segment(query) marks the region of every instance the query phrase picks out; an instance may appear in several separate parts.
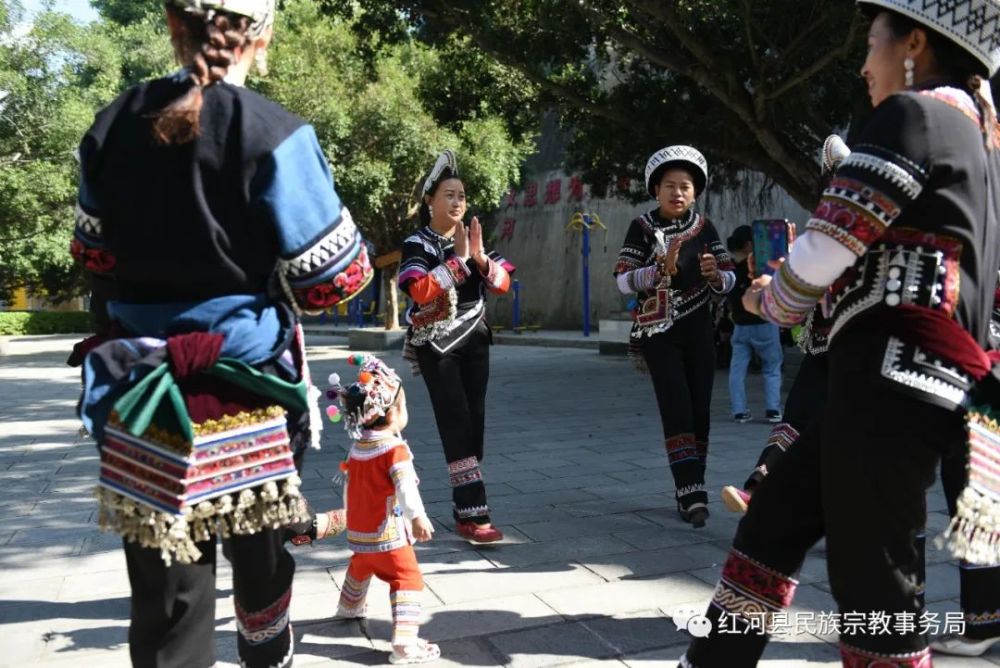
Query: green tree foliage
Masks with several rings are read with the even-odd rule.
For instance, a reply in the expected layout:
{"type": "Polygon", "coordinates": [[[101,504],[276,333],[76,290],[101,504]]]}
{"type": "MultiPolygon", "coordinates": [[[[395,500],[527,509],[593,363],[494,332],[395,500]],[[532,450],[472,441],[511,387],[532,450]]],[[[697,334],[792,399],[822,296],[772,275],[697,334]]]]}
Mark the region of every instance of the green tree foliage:
{"type": "Polygon", "coordinates": [[[98,27],[77,25],[66,15],[48,11],[38,14],[29,26],[21,6],[9,0],[0,0],[0,95],[4,96],[0,104],[0,295],[7,296],[17,287],[41,288],[57,299],[78,291],[79,277],[68,255],[78,174],[74,154],[80,138],[92,121],[95,110],[110,100],[120,87],[121,52],[109,35],[98,27]]]}
{"type": "Polygon", "coordinates": [[[484,56],[509,74],[505,77],[490,72],[465,78],[463,95],[441,113],[452,121],[476,113],[485,103],[504,113],[513,132],[524,124],[523,113],[509,105],[511,90],[495,84],[500,80],[523,82],[517,95],[558,110],[561,127],[572,129],[569,150],[571,166],[582,171],[599,192],[619,175],[639,176],[649,152],[669,143],[691,143],[703,149],[715,161],[755,169],[768,175],[801,203],[810,207],[818,190],[817,152],[825,135],[846,127],[866,103],[857,72],[862,60],[865,27],[852,2],[840,0],[532,0],[320,0],[325,11],[342,14],[364,11],[363,31],[378,31],[387,41],[416,34],[425,42],[445,47],[462,44],[461,67],[485,71],[477,63],[484,56]]]}
{"type": "MultiPolygon", "coordinates": [[[[314,126],[333,169],[338,191],[368,240],[375,245],[376,256],[399,249],[404,239],[416,230],[415,215],[419,204],[423,179],[441,150],[453,147],[458,153],[460,169],[473,210],[492,211],[508,185],[518,179],[520,166],[533,147],[526,131],[515,138],[493,108],[486,107],[442,122],[431,113],[429,99],[445,105],[451,90],[459,89],[449,61],[441,53],[405,38],[383,48],[351,27],[354,17],[334,21],[320,13],[312,0],[287,0],[280,15],[270,56],[270,75],[250,82],[264,94],[309,120],[314,126]]],[[[393,272],[386,272],[387,328],[397,327],[393,272]]]]}
{"type": "MultiPolygon", "coordinates": [[[[270,54],[270,76],[251,78],[248,84],[312,123],[333,169],[339,193],[378,255],[396,250],[414,229],[422,179],[442,148],[456,149],[472,207],[492,211],[508,184],[517,180],[520,166],[532,149],[530,129],[534,120],[528,111],[518,112],[518,92],[500,88],[477,104],[455,77],[457,61],[484,86],[503,77],[504,71],[483,56],[474,62],[457,58],[458,39],[434,49],[400,34],[391,45],[357,28],[355,15],[336,17],[321,13],[312,0],[286,0],[282,5],[270,54]]],[[[12,0],[0,0],[0,90],[8,94],[0,104],[0,292],[27,285],[63,297],[82,286],[68,255],[78,177],[73,153],[95,112],[131,84],[165,74],[176,66],[162,15],[162,3],[156,0],[93,0],[102,20],[86,26],[73,23],[70,17],[45,10],[27,27],[22,9],[12,0]]],[[[393,303],[386,326],[397,324],[393,303]]]]}

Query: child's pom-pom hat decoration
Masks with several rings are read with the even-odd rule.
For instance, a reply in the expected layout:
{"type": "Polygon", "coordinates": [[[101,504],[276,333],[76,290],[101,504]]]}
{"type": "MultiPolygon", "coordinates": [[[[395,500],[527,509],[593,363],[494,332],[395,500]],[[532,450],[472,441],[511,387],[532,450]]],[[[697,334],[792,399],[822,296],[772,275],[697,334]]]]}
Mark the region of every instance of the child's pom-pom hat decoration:
{"type": "Polygon", "coordinates": [[[331,374],[328,379],[332,386],[326,396],[332,400],[339,400],[340,409],[332,405],[327,408],[327,417],[334,422],[343,421],[346,430],[352,438],[360,438],[365,425],[385,416],[395,402],[401,387],[401,381],[397,374],[390,367],[373,355],[353,354],[348,358],[348,363],[359,368],[357,381],[346,386],[341,386],[339,374],[331,374]]]}

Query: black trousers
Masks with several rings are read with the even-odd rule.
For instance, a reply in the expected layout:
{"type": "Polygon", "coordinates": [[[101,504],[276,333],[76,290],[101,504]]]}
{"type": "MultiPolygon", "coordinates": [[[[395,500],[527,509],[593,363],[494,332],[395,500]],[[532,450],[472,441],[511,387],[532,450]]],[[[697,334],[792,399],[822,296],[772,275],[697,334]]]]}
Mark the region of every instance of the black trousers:
{"type": "MultiPolygon", "coordinates": [[[[129,642],[132,664],[138,668],[197,668],[213,666],[215,662],[216,541],[207,541],[197,544],[203,556],[197,563],[165,565],[158,549],[146,548],[125,541],[124,546],[132,594],[129,642]]],[[[223,552],[233,567],[233,589],[238,627],[237,646],[241,663],[252,668],[267,668],[291,666],[293,646],[288,614],[295,565],[292,556],[283,548],[283,531],[266,530],[250,536],[237,536],[223,540],[223,552]]]]}
{"type": "Polygon", "coordinates": [[[744,489],[751,490],[758,485],[786,451],[809,425],[819,419],[826,404],[828,388],[828,367],[827,356],[808,354],[804,357],[787,396],[783,416],[783,422],[775,426],[770,433],[766,444],[759,457],[755,468],[744,484],[744,489]]]}
{"type": "Polygon", "coordinates": [[[753,623],[750,612],[779,613],[791,603],[796,583],[793,578],[809,549],[825,534],[829,578],[842,620],[890,618],[889,633],[872,634],[855,625],[840,625],[841,652],[852,660],[867,656],[900,660],[927,652],[927,640],[920,627],[895,624],[902,619],[919,619],[923,609],[923,560],[920,539],[926,519],[925,492],[933,482],[940,458],[965,439],[961,416],[911,397],[881,383],[877,374],[886,344],[860,332],[846,332],[830,351],[829,397],[821,419],[808,428],[757,489],[741,523],[707,614],[716,627],[707,638],[694,640],[686,656],[689,664],[701,668],[755,666],[767,642],[768,634],[720,632],[719,621],[746,629],[753,623]]]}
{"type": "MultiPolygon", "coordinates": [[[[158,549],[144,548],[135,543],[123,542],[131,588],[131,619],[129,638],[131,661],[138,668],[197,668],[215,664],[216,543],[211,540],[197,544],[202,556],[198,562],[185,565],[174,562],[168,567],[163,561],[158,549]]],[[[222,540],[223,553],[232,565],[234,598],[237,616],[237,650],[243,664],[252,668],[280,668],[291,665],[293,647],[288,615],[295,561],[282,544],[293,536],[314,531],[311,510],[309,519],[290,527],[222,540]]],[[[287,415],[289,437],[296,468],[300,472],[309,440],[308,415],[292,412],[287,415]]],[[[267,365],[262,370],[284,376],[276,365],[267,365]]]]}
{"type": "Polygon", "coordinates": [[[416,346],[416,351],[420,372],[426,383],[447,462],[456,520],[470,520],[482,524],[490,522],[486,491],[480,467],[484,454],[485,408],[489,373],[489,348],[492,335],[482,319],[463,342],[445,354],[439,354],[430,345],[416,346]]]}
{"type": "Polygon", "coordinates": [[[641,350],[652,380],[662,423],[668,459],[675,484],[677,501],[686,510],[708,503],[708,496],[704,486],[710,424],[710,408],[715,370],[715,355],[711,316],[707,304],[679,320],[666,332],[641,339],[641,350]]]}

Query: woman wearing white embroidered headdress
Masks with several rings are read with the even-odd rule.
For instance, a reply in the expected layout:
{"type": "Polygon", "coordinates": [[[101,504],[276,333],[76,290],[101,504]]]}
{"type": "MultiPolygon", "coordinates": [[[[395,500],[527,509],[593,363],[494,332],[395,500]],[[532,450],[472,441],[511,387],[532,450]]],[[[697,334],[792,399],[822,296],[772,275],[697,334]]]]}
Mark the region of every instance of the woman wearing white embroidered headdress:
{"type": "MultiPolygon", "coordinates": [[[[760,277],[744,296],[745,308],[785,327],[801,323],[821,300],[829,304],[828,396],[821,412],[755,491],[738,529],[706,616],[707,637],[696,638],[681,661],[682,666],[741,668],[755,665],[795,599],[796,576],[808,551],[823,537],[831,592],[839,609],[840,653],[844,667],[929,668],[932,664],[924,602],[920,534],[927,520],[926,494],[941,459],[968,453],[968,484],[958,498],[947,539],[954,555],[977,565],[1000,565],[1000,435],[991,413],[998,404],[996,369],[987,352],[1000,252],[1000,132],[992,106],[981,94],[981,80],[1000,71],[1000,0],[858,0],[859,7],[872,18],[862,72],[874,108],[850,154],[838,166],[805,230],[774,277],[760,277]]],[[[995,606],[983,616],[951,626],[977,636],[995,615],[995,606]]],[[[939,649],[969,654],[985,649],[980,643],[943,643],[939,649]]]]}
{"type": "Polygon", "coordinates": [[[734,266],[713,225],[692,207],[705,188],[708,178],[706,158],[694,148],[680,145],[663,148],[649,158],[645,172],[645,186],[659,206],[631,222],[614,271],[619,289],[624,295],[636,294],[635,321],[631,332],[629,355],[651,375],[663,427],[667,455],[675,483],[677,507],[682,519],[702,528],[709,514],[704,483],[708,445],[711,395],[715,369],[712,321],[709,309],[710,295],[729,293],[735,282],[734,266]]]}
{"type": "Polygon", "coordinates": [[[406,315],[409,326],[404,354],[425,379],[445,453],[453,496],[456,532],[473,543],[499,542],[504,536],[491,522],[480,464],[484,455],[485,403],[489,372],[489,349],[492,335],[485,318],[485,293],[503,294],[510,288],[513,265],[494,252],[485,252],[480,223],[474,216],[467,230],[463,220],[467,208],[465,191],[453,151],[443,152],[423,185],[423,202],[419,213],[423,227],[405,241],[398,285],[415,303],[406,315]]]}

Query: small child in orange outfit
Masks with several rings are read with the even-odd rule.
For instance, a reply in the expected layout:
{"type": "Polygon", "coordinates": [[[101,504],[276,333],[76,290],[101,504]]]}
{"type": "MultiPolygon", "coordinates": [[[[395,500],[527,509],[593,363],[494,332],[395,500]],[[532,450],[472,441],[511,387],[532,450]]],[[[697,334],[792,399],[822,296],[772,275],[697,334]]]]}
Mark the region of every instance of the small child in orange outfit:
{"type": "Polygon", "coordinates": [[[389,661],[394,664],[424,663],[441,657],[439,647],[418,637],[421,610],[420,597],[424,584],[413,547],[413,542],[430,540],[433,530],[420,497],[412,453],[400,434],[408,422],[405,394],[399,376],[380,360],[370,355],[353,355],[348,361],[360,367],[357,381],[345,387],[339,386],[339,378],[330,377],[338,396],[346,429],[354,441],[345,464],[348,543],[353,552],[338,606],[338,617],[359,618],[366,616],[366,594],[372,575],[389,583],[393,618],[392,654],[389,661]]]}

